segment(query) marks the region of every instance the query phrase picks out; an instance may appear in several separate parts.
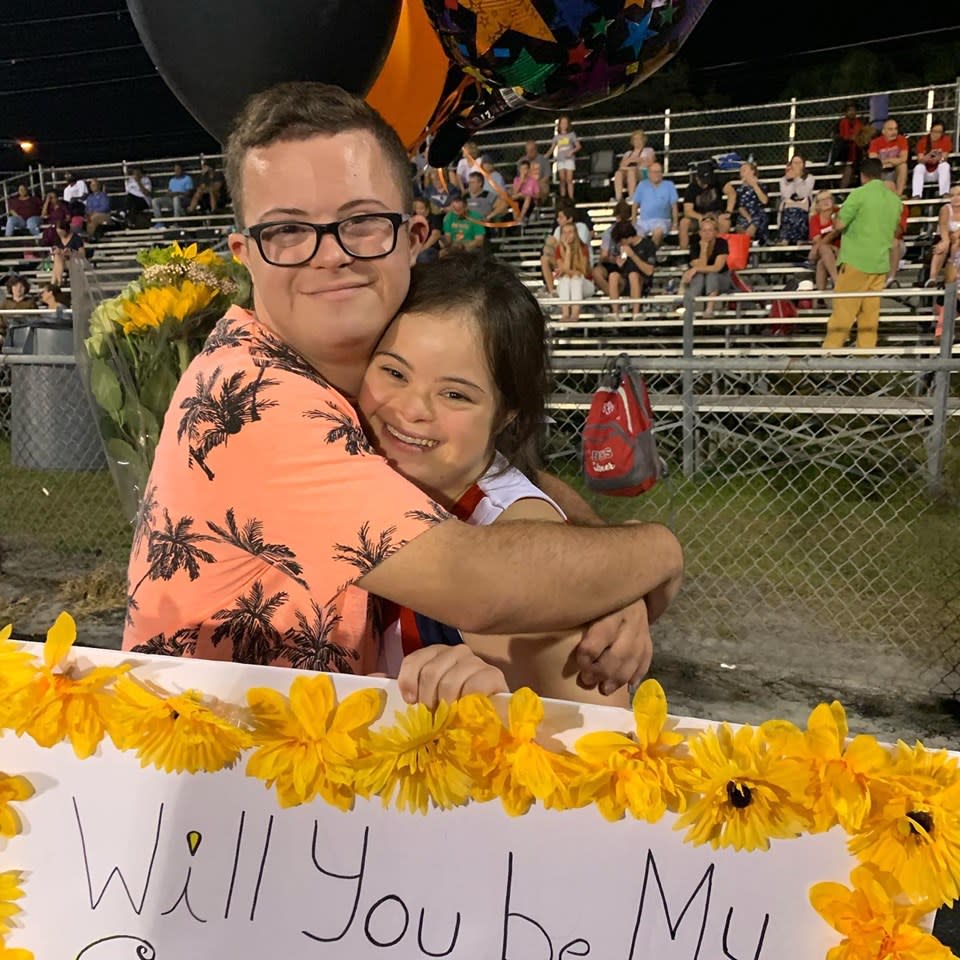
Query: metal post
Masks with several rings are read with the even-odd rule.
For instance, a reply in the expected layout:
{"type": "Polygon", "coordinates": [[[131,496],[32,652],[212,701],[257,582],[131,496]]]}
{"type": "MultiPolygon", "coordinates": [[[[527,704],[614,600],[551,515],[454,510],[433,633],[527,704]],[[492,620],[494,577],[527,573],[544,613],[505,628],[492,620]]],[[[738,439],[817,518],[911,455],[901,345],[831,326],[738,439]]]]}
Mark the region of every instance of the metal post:
{"type": "Polygon", "coordinates": [[[953,130],[955,140],[960,134],[960,77],[958,77],[956,81],[954,92],[954,126],[953,130]]]}
{"type": "MultiPolygon", "coordinates": [[[[932,403],[933,420],[927,443],[927,486],[930,497],[939,497],[943,492],[943,465],[946,441],[946,429],[950,391],[951,372],[949,368],[935,370],[932,403]]],[[[943,360],[950,360],[956,327],[958,286],[957,279],[945,284],[943,321],[939,357],[943,360]]]]}
{"type": "MultiPolygon", "coordinates": [[[[685,477],[692,477],[696,471],[696,416],[694,386],[695,372],[690,366],[683,369],[682,376],[682,469],[685,477]]],[[[683,332],[683,357],[691,360],[694,352],[694,318],[696,305],[692,304],[684,311],[683,332]]]]}
{"type": "Polygon", "coordinates": [[[935,108],[935,90],[932,86],[928,89],[927,96],[927,101],[925,119],[925,130],[929,131],[932,125],[934,108],[935,108]]]}
{"type": "Polygon", "coordinates": [[[45,183],[44,169],[42,164],[38,164],[38,176],[40,193],[41,197],[45,197],[46,192],[45,183]]]}
{"type": "MultiPolygon", "coordinates": [[[[664,136],[663,159],[663,171],[665,175],[669,173],[670,165],[670,150],[671,128],[670,122],[671,116],[670,107],[664,110],[664,136]]],[[[960,79],[957,83],[960,84],[960,79]]]]}
{"type": "Polygon", "coordinates": [[[790,102],[789,126],[788,133],[788,154],[786,160],[788,165],[795,152],[796,134],[797,98],[793,97],[790,102]]]}

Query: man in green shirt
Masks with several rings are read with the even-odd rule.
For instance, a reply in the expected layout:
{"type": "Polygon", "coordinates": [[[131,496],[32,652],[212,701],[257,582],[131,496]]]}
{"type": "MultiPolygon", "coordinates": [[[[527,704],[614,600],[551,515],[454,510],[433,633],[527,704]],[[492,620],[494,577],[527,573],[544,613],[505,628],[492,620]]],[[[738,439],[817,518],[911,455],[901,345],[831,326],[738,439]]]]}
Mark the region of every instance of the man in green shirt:
{"type": "MultiPolygon", "coordinates": [[[[861,172],[862,186],[852,191],[839,211],[837,227],[842,233],[842,242],[838,257],[839,275],[835,288],[837,292],[883,291],[889,267],[890,252],[901,215],[902,200],[883,185],[881,162],[873,157],[863,161],[861,172]]],[[[843,349],[853,324],[857,322],[857,347],[871,349],[876,347],[880,304],[879,296],[855,297],[834,300],[823,349],[843,349]]]]}
{"type": "Polygon", "coordinates": [[[468,213],[466,203],[462,197],[457,197],[452,202],[451,209],[446,215],[443,222],[443,240],[444,250],[441,254],[453,249],[475,250],[483,247],[486,231],[483,225],[471,218],[468,213]]]}

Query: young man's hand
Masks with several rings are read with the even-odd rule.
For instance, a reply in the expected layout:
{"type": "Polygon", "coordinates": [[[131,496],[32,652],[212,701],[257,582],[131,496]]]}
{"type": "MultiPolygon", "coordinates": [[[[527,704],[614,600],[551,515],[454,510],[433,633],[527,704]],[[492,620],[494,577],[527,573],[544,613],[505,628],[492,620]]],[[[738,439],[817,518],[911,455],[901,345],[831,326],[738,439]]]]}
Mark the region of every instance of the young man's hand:
{"type": "Polygon", "coordinates": [[[597,620],[586,628],[576,650],[577,665],[580,669],[578,683],[586,689],[592,689],[598,685],[602,694],[610,695],[625,684],[632,686],[638,685],[649,669],[653,654],[652,640],[650,635],[648,607],[644,598],[621,610],[597,620]]]}
{"type": "Polygon", "coordinates": [[[489,695],[509,692],[503,672],[480,658],[464,643],[453,646],[435,644],[417,650],[403,658],[397,679],[401,694],[407,703],[421,702],[429,709],[434,709],[440,700],[451,702],[470,693],[489,695]]]}

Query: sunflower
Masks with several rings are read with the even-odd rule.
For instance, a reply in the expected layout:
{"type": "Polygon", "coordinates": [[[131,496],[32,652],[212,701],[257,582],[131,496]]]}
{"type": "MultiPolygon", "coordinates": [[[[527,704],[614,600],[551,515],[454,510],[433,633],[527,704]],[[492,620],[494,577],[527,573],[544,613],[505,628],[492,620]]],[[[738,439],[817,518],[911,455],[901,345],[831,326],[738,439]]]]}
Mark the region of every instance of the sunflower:
{"type": "Polygon", "coordinates": [[[120,320],[124,333],[158,328],[170,319],[183,323],[185,318],[199,312],[211,302],[220,292],[214,288],[185,279],[179,286],[148,287],[131,299],[123,301],[122,306],[125,316],[120,320]]]}
{"type": "Polygon", "coordinates": [[[212,248],[207,248],[202,251],[198,252],[198,244],[194,242],[185,247],[181,247],[178,241],[174,241],[170,248],[172,256],[184,260],[192,261],[198,264],[206,266],[210,266],[221,263],[220,258],[212,248]]]}
{"type": "Polygon", "coordinates": [[[473,737],[470,768],[475,778],[473,798],[483,802],[497,796],[510,816],[524,815],[535,800],[555,809],[568,809],[590,803],[594,791],[587,786],[589,767],[574,755],[553,753],[535,742],[536,731],[544,715],[543,705],[537,694],[527,687],[512,693],[508,707],[508,724],[504,728],[491,703],[471,697],[464,698],[461,709],[464,725],[473,737]]]}
{"type": "Polygon", "coordinates": [[[425,814],[430,806],[446,809],[465,804],[470,797],[473,780],[469,772],[471,735],[458,721],[457,705],[441,701],[433,712],[418,702],[397,715],[398,725],[372,732],[369,739],[369,755],[361,760],[356,773],[356,791],[363,796],[380,796],[384,805],[388,805],[396,792],[395,806],[401,810],[418,811],[425,814]]]}
{"type": "Polygon", "coordinates": [[[31,951],[21,948],[16,948],[6,947],[0,940],[0,960],[34,960],[34,955],[31,951]]]}
{"type": "Polygon", "coordinates": [[[66,661],[76,637],[76,624],[69,614],[61,613],[48,632],[43,650],[43,665],[16,698],[10,719],[18,735],[29,734],[40,746],[49,747],[68,738],[77,756],[83,760],[94,753],[105,732],[103,713],[106,687],[129,669],[128,665],[95,668],[79,676],[74,665],[66,661]]]}
{"type": "Polygon", "coordinates": [[[30,798],[35,793],[32,784],[23,776],[10,776],[0,773],[0,836],[11,838],[21,833],[22,825],[20,819],[16,811],[8,805],[12,802],[22,801],[30,798]]]}
{"type": "Polygon", "coordinates": [[[928,905],[903,903],[898,883],[894,878],[872,867],[860,866],[851,872],[852,890],[839,883],[827,882],[815,884],[809,894],[811,904],[826,922],[845,937],[842,942],[827,953],[827,960],[956,960],[953,954],[934,937],[916,925],[929,909],[928,905]]]}
{"type": "Polygon", "coordinates": [[[583,735],[575,745],[576,753],[598,774],[592,778],[595,801],[600,812],[609,820],[621,819],[627,809],[635,818],[657,823],[667,809],[680,813],[686,809],[686,796],[676,777],[676,771],[687,764],[687,758],[680,755],[677,749],[685,740],[682,734],[664,729],[667,718],[667,700],[661,685],[653,679],[644,682],[634,695],[633,706],[636,730],[632,737],[613,732],[600,732],[583,735]]]}
{"type": "Polygon", "coordinates": [[[247,763],[247,775],[264,780],[268,788],[275,784],[280,805],[286,807],[309,802],[318,795],[339,809],[346,810],[352,806],[355,792],[353,783],[356,765],[366,752],[369,725],[381,715],[386,694],[377,688],[355,691],[338,704],[334,687],[329,675],[296,677],[290,688],[289,699],[271,689],[257,688],[247,692],[248,701],[255,723],[252,739],[255,750],[247,763]]]}
{"type": "Polygon", "coordinates": [[[0,629],[0,729],[14,726],[12,718],[16,713],[22,692],[37,675],[38,667],[36,659],[10,640],[12,633],[12,624],[0,629]]]}
{"type": "Polygon", "coordinates": [[[117,682],[106,715],[107,728],[118,749],[135,752],[144,767],[151,765],[166,772],[214,772],[233,765],[241,753],[250,743],[250,734],[202,703],[202,695],[196,691],[188,691],[180,695],[166,696],[154,692],[128,677],[121,677],[117,682]]]}
{"type": "Polygon", "coordinates": [[[23,897],[22,882],[22,873],[18,871],[0,872],[0,945],[13,927],[12,918],[22,911],[16,901],[23,897]]]}
{"type": "Polygon", "coordinates": [[[812,821],[805,798],[810,779],[809,769],[803,763],[774,754],[760,730],[745,725],[735,732],[724,722],[718,729],[709,729],[688,741],[693,766],[683,774],[684,787],[699,795],[674,825],[678,829],[690,827],[684,839],[697,845],[709,842],[714,848],[731,846],[738,850],[768,849],[770,838],[793,838],[809,828],[812,821]]]}
{"type": "Polygon", "coordinates": [[[932,902],[936,906],[950,904],[960,896],[960,772],[957,759],[944,751],[927,751],[919,742],[912,748],[902,741],[897,744],[891,772],[878,790],[878,800],[873,811],[849,842],[849,848],[859,859],[897,877],[904,892],[910,897],[932,902]]]}
{"type": "Polygon", "coordinates": [[[808,764],[812,774],[810,799],[814,818],[814,832],[828,831],[837,821],[848,833],[858,830],[871,810],[873,793],[891,765],[891,754],[871,736],[859,735],[848,743],[848,724],[843,706],[836,700],[830,704],[821,703],[811,712],[805,732],[785,721],[771,721],[762,725],[761,729],[773,752],[808,764]]]}

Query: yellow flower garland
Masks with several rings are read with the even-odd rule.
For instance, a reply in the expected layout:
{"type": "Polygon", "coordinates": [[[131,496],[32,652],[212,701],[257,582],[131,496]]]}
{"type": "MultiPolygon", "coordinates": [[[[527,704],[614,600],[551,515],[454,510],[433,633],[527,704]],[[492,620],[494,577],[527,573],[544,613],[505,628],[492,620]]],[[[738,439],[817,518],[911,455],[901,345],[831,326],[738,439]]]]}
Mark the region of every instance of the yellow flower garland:
{"type": "MultiPolygon", "coordinates": [[[[380,797],[385,806],[416,812],[499,799],[508,815],[523,815],[535,802],[559,811],[593,805],[611,821],[627,814],[654,824],[669,810],[689,843],[766,850],[771,839],[788,839],[841,826],[850,837],[849,849],[862,863],[851,873],[851,889],[836,883],[815,884],[810,893],[812,906],[844,938],[826,960],[950,960],[954,954],[915,924],[926,914],[960,898],[960,763],[946,752],[899,743],[890,751],[868,735],[848,739],[846,716],[840,703],[820,704],[811,713],[805,730],[780,720],[733,730],[726,722],[688,737],[669,726],[665,693],[655,680],[644,681],[634,699],[635,733],[603,732],[581,735],[572,752],[549,750],[535,741],[545,711],[539,696],[525,687],[510,696],[505,725],[491,700],[476,693],[431,711],[419,704],[397,713],[395,726],[369,729],[381,717],[387,697],[381,688],[356,691],[339,703],[332,680],[325,674],[297,676],[287,696],[263,687],[249,690],[246,708],[211,702],[196,690],[174,696],[136,679],[136,666],[100,667],[80,674],[69,658],[77,630],[71,616],[62,613],[47,635],[42,664],[10,640],[11,627],[0,631],[0,728],[30,735],[44,748],[68,739],[81,760],[92,755],[107,732],[117,747],[166,772],[209,773],[231,766],[249,750],[246,774],[275,789],[282,808],[307,803],[318,797],[341,810],[351,809],[355,796],[380,797]]],[[[0,872],[0,960],[33,960],[29,951],[4,946],[22,891],[18,871],[0,872]]],[[[0,774],[0,836],[16,836],[21,822],[9,803],[31,797],[32,787],[22,776],[0,774]]]]}

